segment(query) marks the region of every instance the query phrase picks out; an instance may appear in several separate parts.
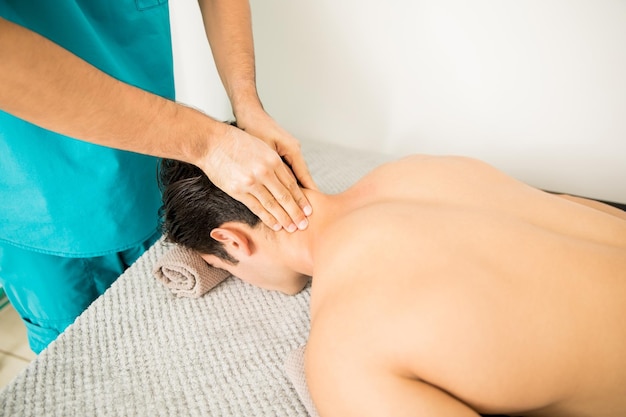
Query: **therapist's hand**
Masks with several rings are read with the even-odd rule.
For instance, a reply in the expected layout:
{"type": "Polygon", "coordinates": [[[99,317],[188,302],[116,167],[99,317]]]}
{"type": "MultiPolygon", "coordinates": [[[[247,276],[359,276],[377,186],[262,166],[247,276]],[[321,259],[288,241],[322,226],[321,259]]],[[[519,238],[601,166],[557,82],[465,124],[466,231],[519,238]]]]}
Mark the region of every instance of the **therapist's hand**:
{"type": "Polygon", "coordinates": [[[258,109],[237,115],[237,126],[245,132],[262,140],[278,153],[289,165],[291,169],[302,186],[309,189],[318,190],[309,171],[302,153],[299,141],[292,136],[277,123],[263,109],[258,109]]]}
{"type": "Polygon", "coordinates": [[[270,139],[282,130],[274,123],[268,123],[265,130],[253,130],[259,137],[241,129],[224,124],[225,131],[220,140],[213,144],[210,151],[198,165],[216,185],[231,196],[244,204],[268,226],[275,230],[285,229],[290,232],[308,227],[307,216],[311,214],[312,208],[299,186],[291,170],[282,160],[281,155],[299,174],[300,181],[304,187],[316,188],[300,152],[299,142],[287,134],[270,139]]]}

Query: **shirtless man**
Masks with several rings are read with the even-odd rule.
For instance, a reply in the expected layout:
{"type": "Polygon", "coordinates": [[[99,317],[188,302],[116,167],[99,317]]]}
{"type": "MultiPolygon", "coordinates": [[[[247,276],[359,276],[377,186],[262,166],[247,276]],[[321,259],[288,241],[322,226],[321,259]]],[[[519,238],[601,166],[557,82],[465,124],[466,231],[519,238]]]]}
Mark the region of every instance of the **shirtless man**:
{"type": "Polygon", "coordinates": [[[161,173],[164,190],[164,227],[169,239],[197,250],[209,264],[226,270],[251,284],[292,294],[302,290],[311,275],[311,331],[306,353],[306,375],[311,394],[321,417],[410,416],[476,416],[480,413],[532,416],[621,417],[626,416],[626,212],[586,199],[548,194],[509,177],[483,162],[461,157],[412,156],[380,166],[342,194],[330,195],[304,190],[315,210],[308,229],[293,234],[264,227],[246,208],[212,186],[200,171],[174,162],[166,163],[161,173]]]}

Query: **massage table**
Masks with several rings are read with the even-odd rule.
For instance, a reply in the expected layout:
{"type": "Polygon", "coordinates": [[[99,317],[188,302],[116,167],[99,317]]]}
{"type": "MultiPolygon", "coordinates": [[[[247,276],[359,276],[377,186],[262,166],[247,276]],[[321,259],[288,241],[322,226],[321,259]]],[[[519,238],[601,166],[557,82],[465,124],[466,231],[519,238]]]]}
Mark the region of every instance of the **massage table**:
{"type": "MultiPolygon", "coordinates": [[[[306,409],[285,372],[285,359],[290,352],[305,344],[309,329],[309,287],[293,297],[257,288],[231,276],[200,298],[178,298],[152,275],[153,267],[171,245],[161,239],[136,262],[63,333],[0,393],[0,416],[125,416],[307,416],[306,409]]],[[[386,155],[349,149],[322,143],[304,141],[301,147],[313,176],[322,191],[333,193],[342,191],[375,167],[392,158],[386,155]]]]}

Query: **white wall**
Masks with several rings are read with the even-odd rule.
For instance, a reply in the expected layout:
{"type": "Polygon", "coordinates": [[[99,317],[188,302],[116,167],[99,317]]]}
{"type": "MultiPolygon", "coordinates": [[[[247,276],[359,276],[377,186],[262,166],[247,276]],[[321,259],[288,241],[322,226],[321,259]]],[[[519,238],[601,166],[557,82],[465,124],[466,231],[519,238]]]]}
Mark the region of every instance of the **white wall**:
{"type": "Polygon", "coordinates": [[[232,120],[232,113],[227,95],[222,85],[211,55],[211,50],[206,37],[197,1],[189,0],[169,0],[174,60],[175,81],[177,101],[190,105],[207,113],[219,120],[232,120]]]}
{"type": "MultiPolygon", "coordinates": [[[[626,203],[626,10],[626,0],[588,0],[389,0],[385,2],[370,0],[251,0],[257,58],[258,87],[266,109],[286,128],[302,140],[311,139],[334,142],[353,147],[395,153],[422,152],[440,154],[463,154],[484,159],[514,176],[539,187],[626,203]]],[[[209,70],[177,78],[179,97],[194,101],[188,90],[205,99],[222,87],[209,70]]],[[[170,0],[174,26],[189,29],[194,14],[198,9],[178,10],[194,1],[170,0]]],[[[175,41],[175,50],[204,43],[198,38],[175,41]]],[[[226,114],[223,94],[217,104],[206,104],[226,114]]],[[[197,62],[201,54],[193,53],[187,62],[197,62]]]]}

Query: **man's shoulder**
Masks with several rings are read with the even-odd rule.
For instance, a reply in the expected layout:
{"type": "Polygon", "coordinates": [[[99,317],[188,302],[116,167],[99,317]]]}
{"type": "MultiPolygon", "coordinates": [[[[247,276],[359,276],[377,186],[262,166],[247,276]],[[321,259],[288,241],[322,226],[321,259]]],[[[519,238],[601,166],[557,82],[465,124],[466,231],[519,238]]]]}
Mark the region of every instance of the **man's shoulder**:
{"type": "Polygon", "coordinates": [[[332,276],[333,282],[339,279],[348,281],[354,278],[361,280],[365,279],[369,276],[376,276],[382,272],[397,267],[399,263],[398,259],[403,256],[402,252],[414,243],[420,237],[413,234],[414,224],[406,221],[408,216],[414,217],[410,211],[419,209],[413,205],[408,205],[401,202],[382,201],[356,209],[336,220],[319,237],[314,248],[315,266],[315,276],[332,276]]]}
{"type": "Polygon", "coordinates": [[[362,206],[353,210],[346,214],[336,219],[326,229],[319,240],[321,247],[338,247],[331,252],[336,254],[336,250],[343,251],[347,251],[353,248],[370,248],[372,240],[375,241],[389,233],[390,229],[395,229],[399,224],[399,219],[395,215],[394,208],[403,202],[391,201],[379,201],[362,206]]]}

